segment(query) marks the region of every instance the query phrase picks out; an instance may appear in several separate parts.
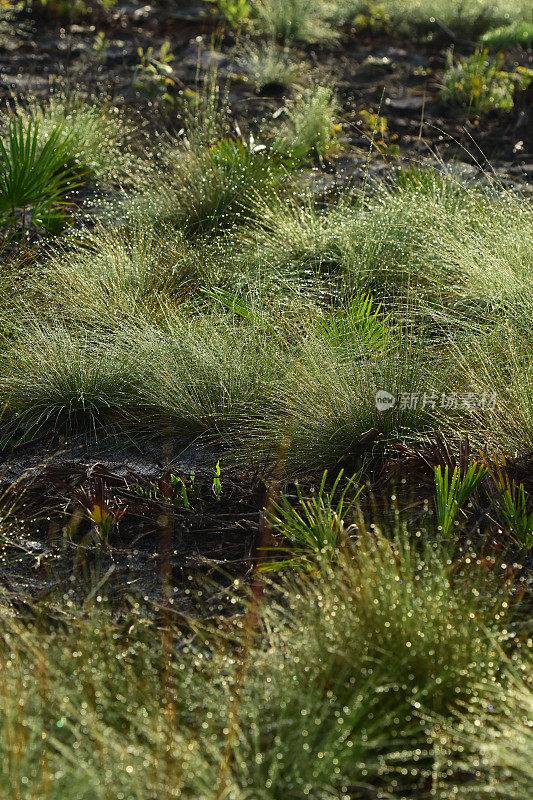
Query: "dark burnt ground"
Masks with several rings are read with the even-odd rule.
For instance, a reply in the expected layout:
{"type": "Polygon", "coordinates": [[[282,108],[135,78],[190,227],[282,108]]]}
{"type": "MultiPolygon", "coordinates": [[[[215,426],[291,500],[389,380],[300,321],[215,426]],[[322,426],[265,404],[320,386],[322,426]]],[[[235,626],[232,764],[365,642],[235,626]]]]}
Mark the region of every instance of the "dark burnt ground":
{"type": "Polygon", "coordinates": [[[61,462],[45,464],[16,483],[3,483],[2,505],[12,508],[13,531],[4,537],[0,566],[0,579],[4,596],[17,607],[25,607],[28,601],[62,602],[69,599],[81,604],[94,594],[94,589],[109,597],[116,607],[122,607],[130,596],[141,596],[148,602],[158,603],[170,591],[171,596],[179,598],[180,612],[192,611],[203,591],[217,599],[213,586],[223,587],[238,577],[247,577],[253,565],[265,494],[264,485],[254,472],[223,473],[221,477],[222,492],[218,498],[212,490],[213,472],[204,467],[194,471],[179,469],[178,465],[140,474],[127,467],[113,473],[104,463],[61,462]],[[83,506],[83,495],[102,486],[106,507],[121,519],[114,525],[106,546],[97,538],[83,506]],[[171,474],[182,479],[186,489],[186,500],[169,478],[171,474]]]}
{"type": "MultiPolygon", "coordinates": [[[[493,170],[500,179],[528,190],[533,174],[533,128],[530,111],[532,94],[518,93],[513,112],[492,112],[479,117],[467,112],[453,112],[439,104],[438,89],[448,47],[453,43],[456,56],[470,55],[477,47],[474,42],[453,41],[436,27],[432,41],[408,40],[388,34],[345,31],[335,46],[307,45],[294,47],[294,58],[305,58],[322,78],[330,75],[344,105],[342,141],[351,154],[339,153],[338,170],[357,176],[369,162],[371,170],[403,158],[433,157],[493,170]],[[370,133],[361,117],[361,111],[386,117],[387,130],[382,147],[375,144],[369,160],[370,133]]],[[[119,106],[140,111],[151,128],[180,128],[179,103],[168,115],[133,86],[134,68],[139,59],[137,48],[153,46],[155,51],[167,40],[174,58],[171,63],[175,84],[170,93],[194,87],[199,62],[203,70],[210,60],[217,65],[219,80],[224,83],[231,77],[229,103],[238,121],[247,120],[251,128],[270,118],[283,102],[283,92],[274,97],[262,96],[244,79],[232,52],[236,39],[208,4],[191,4],[179,2],[119,2],[112,11],[70,19],[44,15],[40,20],[22,10],[5,13],[0,32],[0,102],[27,95],[44,97],[66,85],[91,94],[108,96],[119,106]],[[106,54],[100,59],[93,48],[97,35],[106,34],[106,54]],[[215,51],[213,59],[208,56],[212,44],[215,51]]],[[[505,69],[513,70],[520,66],[533,67],[532,51],[507,51],[505,69]]]]}
{"type": "MultiPolygon", "coordinates": [[[[104,595],[117,610],[125,608],[134,597],[155,608],[170,597],[176,614],[211,616],[228,611],[227,588],[249,580],[257,564],[277,557],[286,559],[285,542],[269,535],[266,510],[279,489],[298,507],[296,485],[291,481],[273,482],[265,465],[229,466],[222,468],[220,495],[213,490],[216,460],[224,455],[219,450],[181,441],[152,443],[138,448],[111,441],[99,445],[78,443],[39,462],[30,451],[9,458],[0,485],[2,508],[9,509],[12,526],[3,537],[0,560],[0,581],[3,596],[17,612],[28,613],[35,602],[52,609],[68,600],[81,605],[104,595]],[[106,544],[99,539],[87,515],[84,498],[100,491],[107,509],[117,517],[106,544]],[[12,470],[20,471],[25,463],[26,469],[14,483],[10,476],[12,470]]],[[[461,459],[461,443],[457,461],[441,438],[435,437],[418,450],[408,451],[402,445],[392,449],[386,462],[364,461],[368,482],[355,507],[383,530],[394,529],[400,518],[431,531],[434,490],[434,465],[453,466],[461,459]]],[[[475,552],[488,569],[502,570],[502,580],[513,582],[517,598],[530,593],[533,553],[527,555],[487,518],[493,508],[495,490],[487,478],[481,490],[475,494],[459,537],[455,556],[458,566],[475,552]]],[[[509,474],[533,493],[530,458],[508,464],[509,474]]],[[[316,476],[303,476],[298,484],[305,497],[316,490],[316,476]]],[[[347,477],[363,465],[364,454],[345,467],[347,477]]],[[[359,511],[348,511],[346,525],[357,522],[359,511]]],[[[331,486],[339,470],[331,469],[326,486],[331,486]]],[[[351,527],[350,536],[355,542],[358,532],[351,527]]],[[[339,492],[346,485],[342,477],[339,492]]]]}

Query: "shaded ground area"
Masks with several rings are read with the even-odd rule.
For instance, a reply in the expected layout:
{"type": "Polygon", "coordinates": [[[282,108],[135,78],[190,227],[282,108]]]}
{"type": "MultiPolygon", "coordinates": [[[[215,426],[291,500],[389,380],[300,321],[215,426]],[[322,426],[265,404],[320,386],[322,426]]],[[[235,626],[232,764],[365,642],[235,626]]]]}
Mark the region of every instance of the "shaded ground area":
{"type": "MultiPolygon", "coordinates": [[[[0,573],[5,597],[23,612],[29,602],[74,600],[83,604],[102,592],[120,609],[132,594],[158,604],[166,598],[171,585],[171,598],[180,614],[222,612],[217,595],[236,578],[247,578],[255,564],[283,554],[283,542],[270,536],[264,510],[278,498],[262,465],[225,469],[220,476],[220,493],[213,483],[221,450],[180,440],[159,442],[137,447],[114,438],[90,444],[80,436],[76,444],[65,445],[45,462],[21,451],[4,460],[2,503],[12,508],[16,527],[4,534],[0,573]],[[85,497],[102,496],[104,507],[120,521],[103,548],[85,510],[85,497]]],[[[373,515],[385,529],[400,515],[411,523],[424,525],[434,492],[434,465],[453,466],[458,462],[441,439],[428,439],[427,446],[407,452],[401,445],[385,464],[366,465],[367,485],[358,504],[361,513],[373,515]]],[[[530,590],[533,553],[525,554],[519,547],[491,531],[487,516],[493,503],[487,498],[472,503],[458,543],[457,557],[474,547],[489,566],[506,561],[506,578],[515,582],[517,597],[530,590]]],[[[529,457],[508,465],[508,473],[533,493],[533,479],[529,457]]],[[[332,470],[326,485],[331,487],[340,470],[348,467],[347,476],[362,465],[359,457],[332,470]]],[[[286,480],[283,485],[285,497],[297,503],[297,487],[286,480]]],[[[313,493],[314,476],[299,481],[304,494],[313,493]]],[[[522,610],[527,617],[527,603],[522,610]]]]}
{"type": "Polygon", "coordinates": [[[122,446],[115,441],[113,449],[108,443],[60,451],[47,462],[31,467],[14,484],[9,477],[9,470],[29,462],[24,457],[8,466],[3,477],[3,502],[11,507],[18,524],[16,534],[4,536],[1,573],[4,593],[17,605],[21,598],[37,600],[58,599],[65,594],[81,602],[97,586],[121,605],[122,598],[134,593],[152,601],[160,601],[169,578],[183,614],[188,610],[191,590],[202,595],[201,586],[215,579],[218,585],[226,583],[225,575],[245,575],[251,565],[265,498],[265,487],[256,473],[222,474],[220,496],[212,491],[215,461],[213,452],[180,443],[181,451],[168,461],[171,448],[168,442],[159,455],[156,446],[138,449],[122,446]],[[111,514],[124,515],[119,527],[114,526],[108,545],[103,548],[83,510],[84,493],[100,491],[111,514]]]}

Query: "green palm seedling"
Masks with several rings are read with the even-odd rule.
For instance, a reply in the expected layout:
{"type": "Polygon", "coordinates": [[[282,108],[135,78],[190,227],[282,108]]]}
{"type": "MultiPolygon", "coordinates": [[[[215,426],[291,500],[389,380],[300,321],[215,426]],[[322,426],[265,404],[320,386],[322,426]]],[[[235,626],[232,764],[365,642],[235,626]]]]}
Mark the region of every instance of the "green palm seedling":
{"type": "MultiPolygon", "coordinates": [[[[338,500],[335,504],[333,500],[344,470],[340,471],[330,491],[325,492],[325,484],[328,473],[327,469],[323,475],[318,492],[309,499],[304,498],[300,486],[296,485],[299,504],[301,512],[294,508],[286,497],[282,495],[279,503],[275,503],[270,518],[273,527],[285,536],[290,544],[284,548],[266,548],[270,550],[287,553],[287,558],[264,562],[261,566],[261,571],[268,572],[278,571],[288,568],[298,568],[306,572],[314,572],[322,566],[330,565],[338,555],[346,531],[342,516],[346,496],[357,475],[349,479],[338,500]]],[[[361,491],[361,486],[356,493],[351,505],[355,502],[361,491]]]]}
{"type": "Polygon", "coordinates": [[[446,464],[443,475],[441,465],[436,466],[434,471],[436,488],[435,502],[438,524],[444,536],[448,536],[452,529],[458,513],[487,474],[486,466],[477,462],[472,462],[462,475],[459,467],[455,466],[450,480],[449,476],[449,468],[446,464]]]}
{"type": "Polygon", "coordinates": [[[16,118],[9,122],[6,136],[0,140],[0,219],[4,226],[17,226],[20,222],[24,236],[30,220],[48,233],[57,233],[67,224],[66,199],[70,191],[83,183],[83,172],[75,165],[74,158],[79,151],[78,144],[71,135],[63,136],[61,124],[54,128],[42,145],[39,135],[39,123],[31,120],[24,126],[22,119],[16,118]]]}
{"type": "Polygon", "coordinates": [[[359,298],[355,297],[344,307],[325,312],[322,317],[317,320],[317,326],[320,332],[331,346],[341,350],[353,347],[356,341],[360,344],[362,352],[374,353],[382,351],[394,338],[391,329],[387,324],[390,314],[384,318],[380,316],[381,303],[374,307],[372,298],[369,294],[359,298]]]}

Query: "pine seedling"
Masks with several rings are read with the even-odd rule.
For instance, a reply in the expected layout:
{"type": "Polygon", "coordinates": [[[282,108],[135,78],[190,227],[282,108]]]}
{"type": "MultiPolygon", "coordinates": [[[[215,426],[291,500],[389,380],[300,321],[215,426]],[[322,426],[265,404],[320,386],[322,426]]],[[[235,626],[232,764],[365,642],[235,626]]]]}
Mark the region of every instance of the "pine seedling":
{"type": "Polygon", "coordinates": [[[523,483],[517,484],[515,480],[509,477],[506,467],[505,456],[501,456],[503,465],[503,469],[495,455],[493,455],[494,465],[492,469],[487,466],[487,470],[490,474],[498,492],[497,507],[507,526],[512,531],[514,539],[521,547],[528,549],[533,547],[533,508],[528,510],[531,506],[530,500],[525,491],[523,483]]]}
{"type": "Polygon", "coordinates": [[[477,462],[473,462],[462,476],[459,467],[455,467],[450,481],[448,464],[442,473],[441,465],[435,466],[435,479],[436,489],[435,502],[438,524],[444,536],[448,536],[452,530],[458,514],[466,502],[487,474],[486,466],[477,462]]]}

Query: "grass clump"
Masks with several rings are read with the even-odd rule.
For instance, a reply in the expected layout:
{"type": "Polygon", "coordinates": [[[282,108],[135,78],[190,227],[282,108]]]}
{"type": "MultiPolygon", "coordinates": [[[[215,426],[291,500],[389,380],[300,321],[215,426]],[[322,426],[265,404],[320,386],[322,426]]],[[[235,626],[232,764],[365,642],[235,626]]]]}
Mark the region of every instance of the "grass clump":
{"type": "Polygon", "coordinates": [[[112,426],[116,420],[126,420],[134,396],[135,368],[132,356],[118,348],[111,339],[92,337],[84,331],[72,331],[64,324],[46,325],[28,323],[11,342],[11,346],[2,353],[0,367],[0,395],[4,410],[4,421],[14,427],[27,438],[49,429],[94,431],[104,423],[112,426]]]}
{"type": "MultiPolygon", "coordinates": [[[[508,672],[508,684],[503,692],[500,688],[488,693],[483,702],[467,703],[461,706],[452,724],[444,722],[442,729],[446,756],[461,765],[466,772],[470,769],[473,762],[477,763],[476,774],[478,791],[499,798],[519,797],[528,793],[530,780],[527,764],[533,748],[531,724],[524,721],[531,720],[533,712],[533,696],[529,682],[522,672],[529,667],[509,659],[505,665],[508,672]]],[[[445,789],[445,781],[441,781],[445,789]]]]}
{"type": "MultiPolygon", "coordinates": [[[[37,793],[42,800],[59,800],[67,795],[76,800],[100,800],[113,791],[126,798],[148,798],[163,790],[169,796],[209,796],[213,770],[208,767],[210,755],[186,750],[190,743],[194,749],[194,736],[182,718],[179,729],[173,724],[171,710],[201,708],[189,690],[197,691],[189,682],[198,676],[194,669],[195,656],[186,639],[180,639],[184,646],[178,660],[173,659],[171,670],[173,688],[170,692],[161,671],[164,646],[153,625],[140,611],[131,615],[128,634],[124,635],[123,623],[113,619],[110,612],[98,612],[92,603],[84,615],[73,610],[67,635],[53,636],[39,622],[26,628],[9,622],[3,613],[2,622],[4,635],[17,643],[13,661],[2,648],[2,665],[6,670],[1,700],[0,748],[4,767],[0,773],[0,786],[3,793],[26,799],[37,793]],[[28,724],[24,740],[13,738],[13,732],[28,724]],[[171,703],[168,714],[160,714],[165,702],[171,703]],[[12,692],[19,693],[20,705],[14,702],[12,692]],[[176,770],[183,771],[183,780],[178,777],[176,770]]],[[[206,680],[203,687],[207,691],[210,683],[206,680]]]]}
{"type": "Polygon", "coordinates": [[[274,196],[284,171],[283,166],[265,150],[241,139],[225,137],[210,146],[176,147],[175,155],[169,151],[169,166],[164,182],[133,201],[133,213],[154,224],[174,227],[190,237],[220,232],[242,224],[256,215],[259,198],[274,196]]]}
{"type": "Polygon", "coordinates": [[[283,441],[292,442],[286,465],[290,472],[302,472],[332,467],[370,430],[375,429],[386,440],[423,430],[431,423],[430,409],[402,407],[399,403],[394,408],[382,413],[376,406],[376,393],[382,389],[398,397],[401,392],[420,394],[429,390],[434,376],[429,375],[423,354],[426,348],[423,337],[418,338],[405,331],[402,336],[391,336],[389,341],[368,339],[356,319],[346,318],[347,332],[340,335],[335,325],[325,327],[310,316],[306,322],[307,333],[292,351],[284,352],[278,368],[284,371],[285,380],[272,391],[272,410],[259,417],[251,413],[249,423],[243,431],[242,453],[257,456],[278,453],[283,441]]]}
{"type": "Polygon", "coordinates": [[[449,275],[454,302],[476,305],[491,313],[501,305],[508,310],[522,307],[525,298],[530,297],[533,272],[533,240],[530,234],[532,217],[532,211],[529,202],[518,195],[497,190],[479,195],[474,195],[459,203],[458,212],[448,216],[439,230],[433,250],[437,260],[449,275]]]}
{"type": "Polygon", "coordinates": [[[522,321],[504,317],[481,330],[472,324],[463,324],[461,333],[451,331],[448,339],[451,355],[449,362],[453,377],[449,380],[456,389],[476,399],[471,407],[456,419],[456,424],[471,434],[479,446],[487,445],[493,449],[512,455],[531,453],[533,441],[533,384],[531,367],[532,349],[531,334],[526,329],[522,321]]]}
{"type": "Polygon", "coordinates": [[[275,151],[292,153],[296,156],[320,158],[326,156],[328,152],[335,147],[337,140],[337,135],[341,127],[338,121],[339,110],[339,103],[334,91],[328,87],[318,85],[314,85],[301,91],[295,101],[287,106],[285,111],[286,121],[281,130],[277,135],[273,147],[275,151]]]}
{"type": "Polygon", "coordinates": [[[483,45],[496,48],[509,47],[516,47],[529,48],[533,46],[533,22],[522,21],[499,27],[488,31],[482,36],[481,41],[483,45]]]}
{"type": "Polygon", "coordinates": [[[147,367],[142,379],[140,390],[145,402],[162,426],[184,434],[225,434],[254,409],[254,413],[260,413],[268,404],[270,386],[277,374],[275,361],[276,343],[275,333],[267,328],[244,324],[223,314],[215,313],[189,317],[182,314],[171,314],[160,328],[140,325],[137,330],[133,328],[124,335],[125,346],[130,346],[147,367]]]}
{"type": "Polygon", "coordinates": [[[530,21],[531,13],[528,2],[523,0],[435,0],[429,5],[426,0],[382,0],[374,4],[364,0],[347,0],[340,4],[352,20],[357,14],[368,15],[369,7],[377,6],[380,16],[388,17],[390,29],[402,34],[417,32],[428,34],[439,34],[442,30],[438,23],[443,24],[457,36],[470,40],[476,39],[487,30],[513,22],[530,21]]]}
{"type": "Polygon", "coordinates": [[[118,324],[138,317],[152,322],[165,315],[166,309],[181,305],[196,288],[201,274],[208,281],[208,259],[185,240],[183,234],[171,228],[157,230],[137,222],[129,227],[117,228],[107,224],[98,224],[93,229],[67,237],[50,251],[46,263],[41,266],[39,277],[32,288],[48,303],[47,313],[65,314],[82,324],[99,331],[115,331],[118,324]]]}
{"type": "Polygon", "coordinates": [[[363,293],[370,292],[378,298],[405,296],[415,286],[420,296],[443,292],[439,285],[453,282],[461,271],[434,243],[459,231],[466,238],[476,219],[483,214],[487,201],[483,194],[469,189],[450,176],[433,170],[410,170],[398,172],[395,183],[368,184],[363,192],[351,196],[347,194],[320,208],[312,202],[277,204],[263,210],[260,225],[245,231],[244,238],[257,253],[257,258],[274,270],[305,280],[342,280],[355,292],[363,293]]]}
{"type": "Polygon", "coordinates": [[[251,7],[253,24],[260,30],[270,37],[283,42],[299,41],[312,42],[322,42],[333,41],[338,34],[326,19],[329,9],[325,2],[314,3],[309,0],[289,0],[285,2],[281,0],[255,0],[251,7]]]}
{"type": "Polygon", "coordinates": [[[509,110],[513,105],[513,98],[514,80],[513,76],[502,70],[503,62],[503,56],[490,57],[487,49],[478,51],[468,58],[464,58],[454,63],[451,51],[448,52],[446,70],[442,79],[442,86],[440,90],[441,99],[446,104],[453,107],[471,109],[475,112],[482,113],[494,109],[509,110]]]}
{"type": "Polygon", "coordinates": [[[161,149],[161,177],[152,181],[146,191],[125,199],[125,213],[133,220],[141,219],[144,224],[173,227],[181,231],[189,238],[216,235],[240,226],[246,221],[256,218],[260,198],[273,198],[281,190],[287,169],[291,166],[291,160],[270,150],[263,144],[257,143],[252,134],[246,135],[230,121],[226,95],[221,94],[216,78],[216,68],[210,67],[195,92],[183,93],[180,114],[184,124],[183,135],[171,137],[161,149]]]}
{"type": "Polygon", "coordinates": [[[527,729],[527,707],[509,668],[499,669],[498,655],[507,652],[517,670],[526,660],[509,631],[513,622],[507,588],[493,585],[481,560],[472,557],[461,565],[451,561],[446,547],[422,538],[417,545],[400,529],[389,538],[377,530],[370,534],[360,522],[358,543],[340,557],[337,567],[309,577],[296,575],[276,587],[266,585],[265,604],[260,611],[264,623],[250,645],[246,617],[233,616],[230,639],[207,624],[164,628],[148,621],[138,603],[119,621],[102,604],[90,603],[81,615],[72,610],[70,624],[53,630],[36,620],[27,622],[2,614],[2,671],[0,747],[6,767],[0,774],[3,791],[21,785],[23,799],[38,791],[42,800],[70,797],[97,800],[111,791],[144,800],[154,796],[215,798],[221,789],[237,800],[259,795],[272,800],[359,796],[364,788],[401,797],[435,785],[462,797],[494,780],[506,764],[506,786],[523,786],[523,770],[516,759],[505,758],[507,740],[459,724],[465,709],[476,708],[491,721],[491,733],[510,720],[508,704],[493,703],[508,692],[513,699],[513,726],[522,747],[527,729]],[[476,766],[466,787],[463,780],[465,755],[458,742],[468,742],[468,754],[476,766]],[[25,734],[23,744],[13,734],[22,728],[25,734]],[[451,756],[442,762],[445,743],[451,756]]]}
{"type": "Polygon", "coordinates": [[[305,65],[291,57],[289,48],[281,48],[271,41],[266,42],[250,43],[242,47],[237,59],[238,64],[260,92],[266,94],[287,88],[302,77],[305,65]]]}
{"type": "Polygon", "coordinates": [[[392,542],[376,531],[375,536],[362,533],[353,558],[341,560],[340,568],[310,582],[295,581],[294,589],[285,597],[283,616],[271,626],[272,639],[252,654],[242,703],[244,712],[235,760],[249,790],[268,784],[268,798],[305,797],[310,791],[318,798],[341,795],[347,785],[351,797],[364,786],[400,797],[419,790],[430,781],[432,766],[438,772],[438,732],[422,720],[431,714],[451,715],[460,703],[481,697],[496,676],[492,660],[500,633],[494,640],[482,621],[491,619],[490,629],[499,631],[493,621],[500,604],[480,592],[473,573],[455,571],[440,548],[428,545],[419,552],[400,534],[392,542]],[[269,712],[276,707],[276,722],[269,712]],[[414,750],[420,757],[412,762],[414,750]]]}
{"type": "Polygon", "coordinates": [[[131,314],[101,323],[101,309],[96,308],[92,317],[90,313],[69,328],[66,324],[29,324],[15,332],[3,353],[0,368],[0,401],[5,405],[5,422],[12,427],[34,433],[43,429],[96,431],[105,424],[109,427],[130,427],[133,422],[142,431],[163,431],[187,435],[206,433],[219,436],[234,428],[236,419],[242,421],[252,408],[258,414],[269,405],[270,386],[277,374],[274,355],[276,334],[267,327],[242,323],[220,313],[197,315],[160,308],[157,320],[149,321],[146,314],[131,314]]]}

